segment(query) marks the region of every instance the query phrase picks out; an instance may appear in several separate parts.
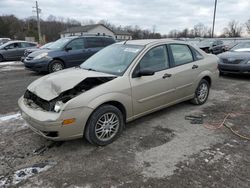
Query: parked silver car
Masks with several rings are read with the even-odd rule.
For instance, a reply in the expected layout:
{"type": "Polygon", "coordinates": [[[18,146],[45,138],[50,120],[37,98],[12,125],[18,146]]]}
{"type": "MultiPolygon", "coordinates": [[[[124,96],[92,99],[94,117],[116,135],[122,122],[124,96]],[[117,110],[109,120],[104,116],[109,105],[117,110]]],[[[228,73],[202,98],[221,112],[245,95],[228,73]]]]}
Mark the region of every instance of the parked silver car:
{"type": "Polygon", "coordinates": [[[33,42],[21,41],[10,41],[0,46],[0,62],[4,61],[5,60],[21,60],[22,55],[23,56],[25,49],[32,48],[36,48],[37,44],[33,42]]]}
{"type": "Polygon", "coordinates": [[[215,78],[218,77],[218,59],[215,55],[208,54],[197,48],[179,41],[165,40],[135,40],[117,43],[105,48],[84,62],[81,66],[57,72],[43,77],[30,84],[24,95],[20,98],[18,103],[22,113],[23,118],[30,124],[30,128],[39,134],[49,139],[56,140],[64,140],[78,138],[84,135],[90,143],[101,145],[107,145],[116,139],[123,130],[125,123],[145,115],[169,106],[183,101],[190,100],[195,104],[201,105],[206,102],[209,94],[209,89],[215,78]]]}

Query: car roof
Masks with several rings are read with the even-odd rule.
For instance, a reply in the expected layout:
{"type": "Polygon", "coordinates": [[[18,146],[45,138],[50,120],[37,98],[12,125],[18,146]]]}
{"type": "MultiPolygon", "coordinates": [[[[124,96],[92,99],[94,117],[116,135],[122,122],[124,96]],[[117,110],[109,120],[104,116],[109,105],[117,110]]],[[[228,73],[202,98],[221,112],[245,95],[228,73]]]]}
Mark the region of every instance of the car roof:
{"type": "Polygon", "coordinates": [[[179,43],[183,43],[181,44],[186,43],[181,41],[170,39],[142,39],[140,40],[131,40],[119,42],[116,44],[124,44],[126,41],[126,44],[137,45],[141,45],[145,46],[148,45],[152,45],[160,43],[174,43],[172,42],[179,43]]]}
{"type": "Polygon", "coordinates": [[[19,40],[12,40],[7,42],[8,44],[12,43],[19,42],[31,43],[36,44],[36,42],[32,42],[19,40]]]}
{"type": "Polygon", "coordinates": [[[105,35],[83,35],[81,36],[69,36],[64,38],[68,38],[70,39],[81,38],[87,38],[92,37],[93,38],[94,37],[101,38],[99,37],[104,38],[108,38],[115,39],[113,37],[105,35]]]}

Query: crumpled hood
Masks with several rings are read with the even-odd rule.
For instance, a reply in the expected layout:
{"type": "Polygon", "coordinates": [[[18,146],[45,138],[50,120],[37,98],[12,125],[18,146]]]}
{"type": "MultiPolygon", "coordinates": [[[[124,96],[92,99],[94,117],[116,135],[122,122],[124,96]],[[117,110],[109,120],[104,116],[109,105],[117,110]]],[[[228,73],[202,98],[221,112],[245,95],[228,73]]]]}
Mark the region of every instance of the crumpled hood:
{"type": "Polygon", "coordinates": [[[114,77],[116,76],[104,73],[85,70],[80,68],[72,68],[64,70],[58,72],[47,75],[36,80],[29,85],[27,89],[39,97],[45,100],[49,101],[55,98],[65,91],[71,89],[84,80],[84,79],[94,77],[114,77]]]}

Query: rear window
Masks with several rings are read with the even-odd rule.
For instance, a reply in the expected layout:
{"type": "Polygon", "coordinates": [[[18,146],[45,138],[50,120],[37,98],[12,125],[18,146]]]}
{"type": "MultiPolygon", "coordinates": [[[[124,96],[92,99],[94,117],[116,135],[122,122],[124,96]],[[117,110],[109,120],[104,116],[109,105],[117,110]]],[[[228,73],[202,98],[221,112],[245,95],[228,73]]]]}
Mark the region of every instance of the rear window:
{"type": "Polygon", "coordinates": [[[23,48],[36,46],[36,44],[32,43],[21,43],[21,47],[23,48]]]}
{"type": "Polygon", "coordinates": [[[84,40],[86,40],[86,47],[88,48],[103,47],[104,47],[103,41],[102,38],[94,37],[88,37],[84,40]]]}
{"type": "Polygon", "coordinates": [[[193,53],[195,60],[199,60],[204,58],[203,55],[202,56],[200,52],[199,52],[194,48],[190,46],[193,52],[193,53]]]}
{"type": "Polygon", "coordinates": [[[171,44],[170,47],[173,55],[174,63],[175,61],[175,66],[177,66],[192,62],[193,60],[192,52],[191,51],[187,45],[177,44],[171,44]]]}

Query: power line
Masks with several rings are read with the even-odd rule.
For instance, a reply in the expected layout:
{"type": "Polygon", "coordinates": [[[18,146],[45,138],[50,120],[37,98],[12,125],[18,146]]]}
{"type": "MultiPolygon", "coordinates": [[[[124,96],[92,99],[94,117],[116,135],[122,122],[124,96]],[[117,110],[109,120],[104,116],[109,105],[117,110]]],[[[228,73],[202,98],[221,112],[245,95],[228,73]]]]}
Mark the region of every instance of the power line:
{"type": "Polygon", "coordinates": [[[36,9],[32,11],[35,12],[37,16],[37,24],[38,32],[39,44],[41,44],[42,40],[41,32],[40,25],[40,19],[39,15],[41,12],[41,10],[38,5],[38,3],[36,0],[36,6],[32,8],[36,9]]]}

